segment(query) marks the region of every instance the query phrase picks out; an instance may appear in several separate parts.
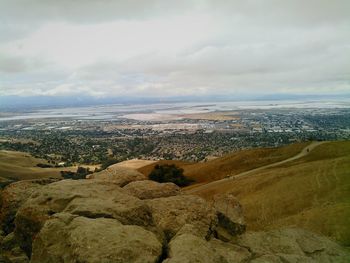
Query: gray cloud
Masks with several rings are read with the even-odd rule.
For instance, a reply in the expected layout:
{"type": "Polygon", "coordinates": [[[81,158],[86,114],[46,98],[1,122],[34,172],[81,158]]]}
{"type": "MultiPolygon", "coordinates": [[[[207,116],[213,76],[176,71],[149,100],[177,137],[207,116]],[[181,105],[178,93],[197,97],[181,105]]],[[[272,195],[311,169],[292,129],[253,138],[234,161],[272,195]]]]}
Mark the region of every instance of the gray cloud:
{"type": "Polygon", "coordinates": [[[58,1],[54,0],[1,0],[0,20],[12,22],[39,22],[56,20],[76,22],[77,23],[92,23],[122,19],[146,19],[150,17],[161,15],[164,12],[168,14],[185,11],[189,8],[193,7],[193,5],[184,0],[174,1],[150,0],[145,1],[133,0],[122,1],[104,0],[73,0],[62,0],[58,1]]]}
{"type": "Polygon", "coordinates": [[[264,94],[275,93],[350,93],[350,15],[350,1],[337,0],[281,1],[276,0],[260,1],[247,0],[243,1],[163,1],[159,0],[143,1],[105,1],[79,0],[75,1],[31,0],[24,1],[14,0],[0,1],[0,95],[62,95],[82,93],[94,96],[158,96],[254,93],[264,94]]]}

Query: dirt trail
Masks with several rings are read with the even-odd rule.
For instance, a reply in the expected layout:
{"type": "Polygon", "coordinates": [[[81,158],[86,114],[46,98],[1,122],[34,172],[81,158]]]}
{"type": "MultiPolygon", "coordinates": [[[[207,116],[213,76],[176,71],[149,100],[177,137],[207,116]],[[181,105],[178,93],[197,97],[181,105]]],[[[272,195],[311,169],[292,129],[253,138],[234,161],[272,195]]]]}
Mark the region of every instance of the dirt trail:
{"type": "Polygon", "coordinates": [[[208,190],[212,188],[215,188],[221,185],[224,185],[229,181],[236,178],[240,178],[262,170],[280,165],[285,163],[290,162],[303,157],[307,155],[318,146],[326,142],[312,142],[312,143],[306,146],[301,152],[294,156],[278,162],[263,166],[247,171],[240,173],[236,175],[229,176],[229,177],[202,185],[196,186],[198,187],[194,186],[188,190],[184,188],[184,192],[190,194],[198,192],[204,190],[208,190]]]}

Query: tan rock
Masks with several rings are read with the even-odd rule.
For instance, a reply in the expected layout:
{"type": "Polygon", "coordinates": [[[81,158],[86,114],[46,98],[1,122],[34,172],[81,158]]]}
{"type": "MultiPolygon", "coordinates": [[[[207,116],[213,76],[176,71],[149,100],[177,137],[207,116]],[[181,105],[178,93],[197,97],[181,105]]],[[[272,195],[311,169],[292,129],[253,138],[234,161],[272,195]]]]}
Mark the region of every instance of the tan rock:
{"type": "Polygon", "coordinates": [[[114,219],[99,218],[97,219],[91,219],[83,217],[71,217],[67,215],[56,214],[53,219],[47,221],[35,240],[33,246],[33,250],[31,262],[34,263],[64,262],[68,263],[73,262],[100,263],[115,262],[156,263],[162,254],[162,245],[153,233],[146,230],[138,226],[124,225],[114,219]]]}
{"type": "Polygon", "coordinates": [[[217,255],[220,259],[220,262],[234,263],[247,262],[251,257],[252,256],[248,249],[239,246],[228,242],[224,242],[220,240],[216,239],[212,239],[208,242],[212,248],[213,252],[217,254],[217,255]]]}
{"type": "Polygon", "coordinates": [[[180,194],[180,187],[173,183],[159,183],[154,181],[148,180],[144,180],[142,181],[138,181],[132,182],[126,185],[123,189],[129,194],[139,198],[140,199],[150,199],[164,197],[174,196],[180,194]]]}
{"type": "Polygon", "coordinates": [[[131,182],[145,180],[147,179],[143,174],[133,169],[124,167],[120,167],[115,165],[111,165],[113,166],[110,166],[106,169],[100,172],[94,173],[87,176],[87,179],[95,179],[108,181],[112,181],[122,187],[126,185],[131,182]]]}
{"type": "Polygon", "coordinates": [[[212,248],[208,242],[204,239],[195,235],[189,234],[183,234],[177,236],[170,241],[169,246],[169,250],[168,254],[169,258],[162,262],[167,263],[192,263],[196,262],[201,263],[220,263],[218,256],[213,252],[212,248]]]}
{"type": "Polygon", "coordinates": [[[39,179],[37,180],[25,180],[10,184],[1,192],[1,200],[0,198],[1,204],[0,217],[1,227],[5,233],[11,233],[14,229],[14,221],[17,211],[22,204],[34,193],[41,189],[43,185],[51,183],[55,181],[50,179],[39,179]]]}
{"type": "Polygon", "coordinates": [[[235,245],[230,243],[225,243],[219,240],[215,239],[208,241],[202,238],[195,235],[189,234],[181,234],[174,237],[169,244],[169,252],[168,254],[169,258],[163,262],[170,263],[190,263],[194,262],[207,263],[235,263],[246,262],[250,259],[251,255],[247,249],[235,245]]]}
{"type": "Polygon", "coordinates": [[[163,230],[168,240],[172,238],[181,228],[187,224],[195,226],[198,236],[207,237],[211,235],[217,224],[217,218],[215,210],[203,199],[197,196],[189,195],[179,195],[163,198],[159,198],[147,200],[147,204],[151,207],[154,220],[158,227],[163,230]]]}
{"type": "Polygon", "coordinates": [[[315,234],[305,230],[294,228],[284,228],[286,229],[273,230],[266,232],[262,231],[258,232],[249,232],[244,234],[237,239],[237,244],[248,248],[255,256],[257,260],[253,262],[263,262],[262,259],[266,257],[272,257],[269,255],[277,256],[283,262],[346,262],[350,258],[350,254],[336,243],[324,237],[319,236],[315,234]]]}
{"type": "MultiPolygon", "coordinates": [[[[219,226],[225,229],[229,234],[233,236],[241,234],[246,231],[246,227],[243,212],[241,205],[236,197],[232,193],[223,194],[215,195],[213,199],[213,205],[216,210],[218,214],[219,226]]],[[[221,231],[220,235],[224,235],[224,231],[221,231]]]]}
{"type": "Polygon", "coordinates": [[[30,256],[31,248],[31,244],[33,239],[47,220],[56,213],[65,212],[92,218],[106,217],[104,218],[115,218],[125,224],[134,224],[149,227],[154,226],[150,208],[142,201],[135,197],[126,194],[117,184],[108,181],[92,180],[63,180],[44,187],[38,192],[30,197],[18,211],[15,222],[16,226],[15,232],[22,247],[30,256]]]}

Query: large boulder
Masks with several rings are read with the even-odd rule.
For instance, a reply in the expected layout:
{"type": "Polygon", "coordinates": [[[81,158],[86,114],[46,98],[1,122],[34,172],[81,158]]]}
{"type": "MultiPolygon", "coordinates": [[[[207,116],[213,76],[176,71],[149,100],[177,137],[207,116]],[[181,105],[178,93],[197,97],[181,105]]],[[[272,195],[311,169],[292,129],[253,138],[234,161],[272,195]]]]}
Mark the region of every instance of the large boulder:
{"type": "Polygon", "coordinates": [[[218,235],[224,237],[224,232],[228,232],[229,235],[233,236],[238,235],[244,233],[246,229],[246,225],[244,219],[243,211],[241,205],[238,200],[234,195],[230,193],[222,194],[215,195],[212,202],[213,206],[217,212],[219,223],[219,227],[217,230],[218,235]]]}
{"type": "Polygon", "coordinates": [[[189,234],[183,234],[177,236],[170,241],[168,251],[168,259],[165,260],[164,263],[190,263],[194,262],[207,263],[219,263],[219,260],[217,256],[213,251],[209,243],[204,239],[195,235],[189,234]]]}
{"type": "Polygon", "coordinates": [[[72,262],[100,263],[115,262],[125,262],[154,263],[158,261],[162,254],[162,245],[153,233],[146,230],[138,226],[124,225],[114,219],[109,219],[103,218],[93,219],[82,217],[75,217],[68,214],[57,214],[51,220],[47,221],[35,240],[33,246],[33,250],[31,263],[72,262]]]}
{"type": "Polygon", "coordinates": [[[117,184],[122,187],[126,185],[131,182],[136,181],[146,180],[147,178],[141,173],[133,169],[112,165],[102,171],[88,175],[86,179],[96,179],[100,180],[111,181],[116,184],[117,184]]]}
{"type": "Polygon", "coordinates": [[[305,230],[294,228],[284,228],[286,229],[273,230],[266,232],[262,231],[258,232],[248,232],[240,236],[237,240],[238,245],[248,248],[254,255],[254,262],[269,262],[265,259],[270,259],[270,262],[345,262],[349,262],[350,254],[336,243],[324,237],[319,236],[311,232],[305,230]]]}
{"type": "Polygon", "coordinates": [[[168,253],[169,258],[164,261],[166,263],[190,263],[194,262],[207,263],[234,263],[247,262],[251,256],[250,252],[246,249],[235,245],[230,243],[225,243],[219,240],[215,239],[210,240],[209,242],[204,239],[192,234],[180,234],[175,237],[169,244],[168,253]]]}
{"type": "Polygon", "coordinates": [[[101,217],[108,218],[114,218],[125,224],[134,225],[141,225],[147,227],[151,227],[154,225],[152,215],[149,207],[142,201],[137,198],[126,194],[116,183],[97,180],[63,180],[43,187],[39,192],[32,195],[22,206],[18,211],[15,222],[16,226],[15,233],[23,249],[30,255],[32,241],[43,226],[46,220],[50,219],[55,213],[65,212],[90,218],[97,218],[101,217]]]}
{"type": "Polygon", "coordinates": [[[138,181],[132,182],[126,185],[123,189],[129,194],[139,198],[140,199],[150,199],[164,197],[174,196],[180,194],[180,187],[173,183],[160,183],[153,181],[149,180],[145,180],[143,181],[138,181]]]}
{"type": "Polygon", "coordinates": [[[215,210],[203,199],[197,196],[189,195],[180,195],[174,196],[147,200],[148,205],[151,207],[154,220],[158,227],[163,230],[168,240],[172,238],[181,228],[187,224],[195,226],[197,235],[208,238],[213,232],[217,224],[217,218],[215,210]]]}
{"type": "Polygon", "coordinates": [[[248,262],[248,261],[252,256],[248,249],[229,242],[224,242],[220,240],[214,238],[209,241],[209,243],[213,252],[214,253],[220,258],[220,262],[237,263],[244,262],[248,262]]]}
{"type": "Polygon", "coordinates": [[[9,185],[2,191],[0,201],[1,206],[0,215],[1,229],[7,234],[13,231],[14,227],[14,221],[16,213],[19,208],[32,194],[37,192],[41,189],[43,185],[51,183],[56,180],[50,179],[38,179],[36,180],[26,180],[13,183],[9,185]]]}

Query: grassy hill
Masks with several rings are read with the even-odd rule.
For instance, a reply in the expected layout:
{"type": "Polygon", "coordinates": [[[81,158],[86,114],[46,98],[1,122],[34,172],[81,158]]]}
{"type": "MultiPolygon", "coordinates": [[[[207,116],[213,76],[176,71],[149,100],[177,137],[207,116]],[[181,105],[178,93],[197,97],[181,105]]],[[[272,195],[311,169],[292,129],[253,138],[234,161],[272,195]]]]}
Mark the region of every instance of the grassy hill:
{"type": "Polygon", "coordinates": [[[230,191],[234,193],[242,203],[249,229],[255,230],[276,228],[282,226],[299,226],[328,236],[346,246],[350,246],[350,141],[342,141],[338,142],[329,142],[318,146],[305,157],[277,166],[258,171],[247,176],[221,182],[206,189],[200,190],[194,193],[210,200],[214,194],[230,191]]]}
{"type": "Polygon", "coordinates": [[[68,170],[75,171],[77,167],[61,168],[41,168],[36,166],[38,163],[47,164],[48,161],[32,157],[30,154],[21,152],[12,151],[8,151],[2,150],[0,153],[0,177],[13,179],[20,180],[41,178],[54,177],[60,178],[60,171],[64,170],[68,170]]]}
{"type": "Polygon", "coordinates": [[[263,148],[244,150],[227,155],[210,161],[199,163],[190,163],[179,161],[169,161],[163,160],[138,169],[140,172],[148,176],[156,164],[174,164],[184,169],[184,174],[188,177],[195,180],[196,183],[205,183],[221,179],[227,176],[228,174],[233,175],[265,165],[283,160],[295,155],[301,151],[309,143],[298,143],[276,148],[263,148]]]}

